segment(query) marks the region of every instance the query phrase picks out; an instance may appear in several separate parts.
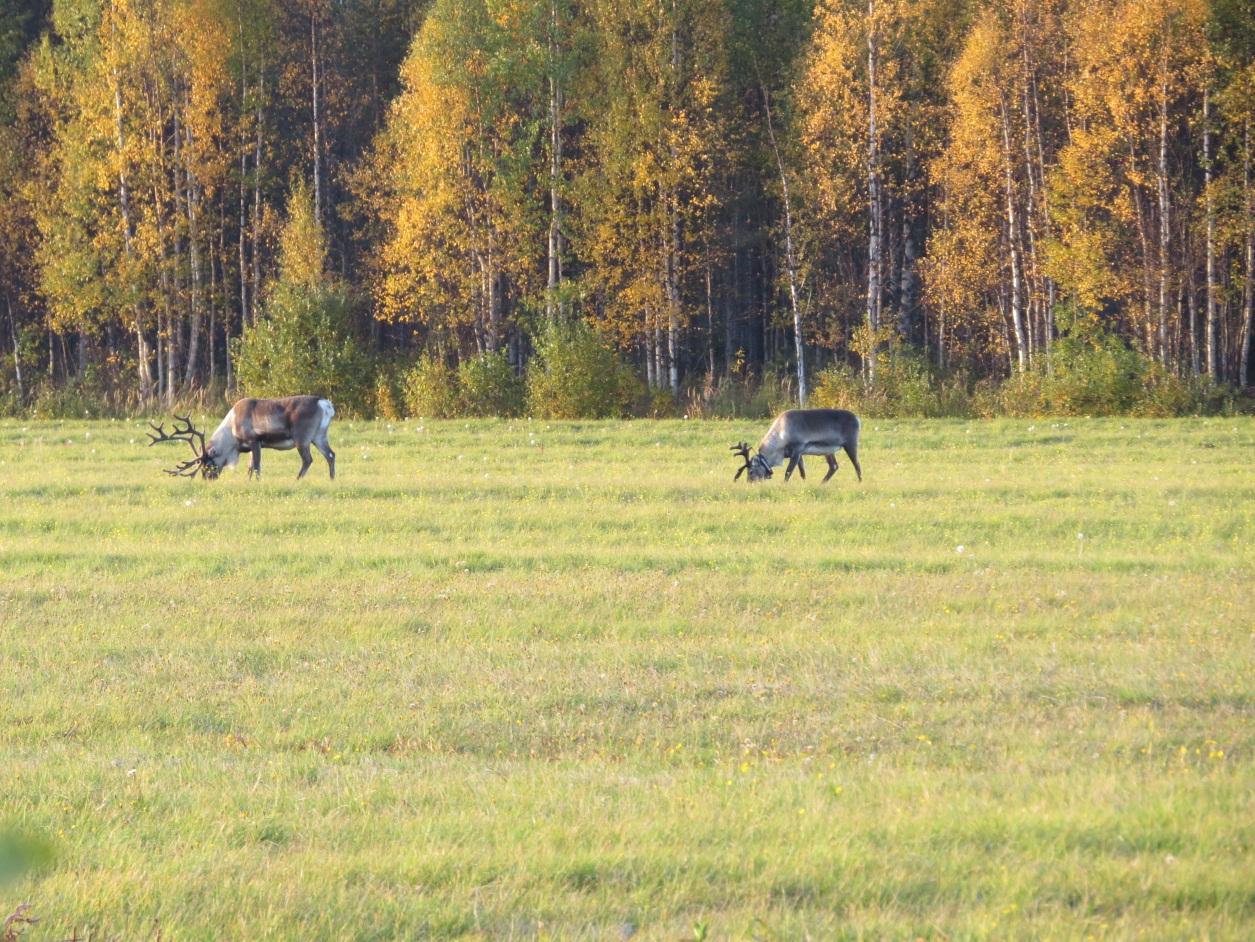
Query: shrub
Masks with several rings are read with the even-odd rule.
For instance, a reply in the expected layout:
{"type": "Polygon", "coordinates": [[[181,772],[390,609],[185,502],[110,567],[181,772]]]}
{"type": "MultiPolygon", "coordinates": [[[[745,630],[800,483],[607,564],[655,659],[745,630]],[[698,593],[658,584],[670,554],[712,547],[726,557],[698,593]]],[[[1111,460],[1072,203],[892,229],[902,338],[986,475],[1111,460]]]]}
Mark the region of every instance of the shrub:
{"type": "Polygon", "coordinates": [[[281,284],[272,291],[265,313],[250,327],[246,327],[234,344],[236,375],[242,392],[247,396],[270,397],[304,394],[326,396],[335,402],[338,410],[360,413],[367,411],[372,385],[371,362],[349,331],[351,307],[345,294],[335,289],[306,292],[281,284]]]}
{"type": "Polygon", "coordinates": [[[643,383],[596,331],[580,320],[571,324],[551,327],[537,340],[537,357],[530,365],[527,376],[527,398],[529,412],[536,417],[557,419],[622,417],[632,414],[646,394],[643,383]]]}
{"type": "Polygon", "coordinates": [[[523,411],[525,391],[523,383],[514,370],[503,350],[493,353],[486,353],[472,359],[463,360],[458,367],[456,381],[458,397],[459,414],[471,416],[487,416],[512,417],[520,415],[523,411]]]}
{"type": "Polygon", "coordinates": [[[1128,413],[1137,397],[1148,362],[1119,338],[1101,328],[1076,331],[1058,339],[1052,347],[1049,363],[1042,357],[1034,368],[1047,371],[1042,381],[1044,412],[1063,415],[1108,415],[1128,413]]]}
{"type": "Polygon", "coordinates": [[[405,416],[403,385],[403,376],[393,363],[377,365],[373,401],[373,413],[375,417],[397,421],[405,416]]]}
{"type": "Polygon", "coordinates": [[[431,418],[451,418],[459,413],[459,400],[456,374],[443,358],[429,351],[422,356],[404,378],[403,387],[404,406],[409,415],[431,418]]]}
{"type": "Polygon", "coordinates": [[[810,404],[816,407],[842,408],[870,417],[964,417],[972,414],[972,404],[965,377],[962,373],[938,374],[922,355],[899,347],[885,352],[879,357],[875,383],[866,384],[858,373],[847,365],[835,365],[816,375],[810,404]]]}
{"type": "Polygon", "coordinates": [[[1032,417],[1042,415],[1048,411],[1045,383],[1045,372],[1039,369],[1032,369],[1022,373],[1018,373],[1003,381],[988,379],[978,383],[972,397],[973,410],[976,415],[985,418],[1002,416],[1017,417],[1032,417]]]}
{"type": "Polygon", "coordinates": [[[304,393],[330,397],[341,411],[362,413],[368,411],[373,390],[372,365],[367,353],[360,348],[351,330],[352,309],[347,288],[324,272],[325,240],[306,188],[298,182],[289,201],[289,217],[281,235],[280,276],[267,295],[263,313],[252,326],[246,327],[234,343],[236,376],[245,395],[271,397],[304,393]]]}
{"type": "Polygon", "coordinates": [[[676,397],[669,388],[660,387],[645,390],[644,398],[640,405],[640,415],[645,417],[658,419],[679,417],[679,403],[676,397]]]}

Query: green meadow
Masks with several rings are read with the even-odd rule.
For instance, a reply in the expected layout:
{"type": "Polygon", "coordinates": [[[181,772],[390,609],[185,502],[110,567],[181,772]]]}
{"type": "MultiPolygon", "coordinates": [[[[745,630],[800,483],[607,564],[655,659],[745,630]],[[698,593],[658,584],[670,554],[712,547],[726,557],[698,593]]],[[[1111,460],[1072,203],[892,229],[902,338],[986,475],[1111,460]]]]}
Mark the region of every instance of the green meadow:
{"type": "Polygon", "coordinates": [[[0,422],[0,918],[29,903],[23,940],[398,939],[1255,939],[1255,424],[1249,419],[864,422],[861,486],[847,463],[823,486],[824,461],[811,458],[806,481],[733,482],[732,442],[760,437],[766,422],[335,421],[338,480],[330,482],[321,456],[299,484],[296,453],[264,452],[262,482],[247,481],[243,466],[213,483],[162,475],[186,449],[145,446],[142,421],[0,422]]]}

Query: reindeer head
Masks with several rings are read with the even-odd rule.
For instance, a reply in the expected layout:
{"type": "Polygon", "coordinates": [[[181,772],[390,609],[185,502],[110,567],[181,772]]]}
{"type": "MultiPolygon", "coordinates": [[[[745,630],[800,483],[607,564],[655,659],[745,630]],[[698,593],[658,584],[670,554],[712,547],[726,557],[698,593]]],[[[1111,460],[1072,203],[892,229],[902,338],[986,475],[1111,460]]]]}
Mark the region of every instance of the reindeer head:
{"type": "Polygon", "coordinates": [[[735,482],[742,474],[748,470],[748,482],[755,482],[764,480],[772,476],[771,468],[760,455],[751,458],[749,446],[746,442],[741,442],[736,445],[732,446],[730,450],[738,454],[744,461],[744,465],[739,469],[734,477],[735,482]]]}
{"type": "Polygon", "coordinates": [[[194,477],[200,474],[206,479],[216,479],[220,469],[205,445],[203,433],[194,428],[189,418],[175,416],[175,428],[168,434],[164,429],[164,422],[160,425],[149,424],[155,434],[149,432],[150,446],[165,441],[184,441],[188,443],[193,453],[193,458],[178,464],[173,468],[165,469],[165,473],[172,475],[194,477]]]}

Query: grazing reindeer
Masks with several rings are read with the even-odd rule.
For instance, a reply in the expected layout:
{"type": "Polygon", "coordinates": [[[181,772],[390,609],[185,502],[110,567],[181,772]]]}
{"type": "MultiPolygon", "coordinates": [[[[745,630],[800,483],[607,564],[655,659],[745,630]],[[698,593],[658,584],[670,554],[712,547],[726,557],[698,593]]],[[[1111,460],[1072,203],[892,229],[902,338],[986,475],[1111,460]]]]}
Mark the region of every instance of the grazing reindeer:
{"type": "Polygon", "coordinates": [[[758,446],[758,453],[751,458],[748,443],[741,442],[730,449],[742,457],[745,463],[736,473],[734,480],[748,470],[748,480],[752,482],[771,478],[773,467],[789,460],[785,476],[787,482],[795,467],[805,480],[803,455],[823,455],[827,460],[830,469],[822,481],[827,482],[837,470],[836,451],[842,448],[848,456],[861,482],[861,469],[857,456],[860,419],[847,410],[807,409],[786,411],[777,416],[758,446]]]}
{"type": "Polygon", "coordinates": [[[150,445],[165,441],[186,441],[191,445],[194,457],[166,471],[171,474],[185,476],[203,475],[207,479],[215,479],[223,467],[235,467],[242,452],[250,452],[252,457],[248,476],[260,475],[260,454],[262,447],[283,450],[296,448],[303,459],[298,480],[305,475],[312,463],[310,444],[314,445],[327,459],[331,479],[335,478],[335,455],[328,442],[327,431],[335,411],[330,401],[312,396],[295,396],[279,399],[240,399],[228,412],[206,446],[203,433],[196,430],[187,419],[178,417],[174,431],[166,434],[163,426],[150,425],[157,434],[150,436],[150,445]]]}

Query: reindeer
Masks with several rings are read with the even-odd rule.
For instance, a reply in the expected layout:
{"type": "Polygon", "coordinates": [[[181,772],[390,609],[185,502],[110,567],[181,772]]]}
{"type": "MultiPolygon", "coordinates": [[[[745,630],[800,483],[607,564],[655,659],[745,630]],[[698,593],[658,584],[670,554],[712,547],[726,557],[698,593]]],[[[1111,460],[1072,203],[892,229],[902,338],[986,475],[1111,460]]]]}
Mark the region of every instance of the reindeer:
{"type": "Polygon", "coordinates": [[[296,447],[303,463],[296,479],[303,478],[312,463],[310,444],[314,445],[327,459],[331,479],[335,478],[335,455],[328,442],[327,431],[336,411],[329,400],[311,396],[295,396],[278,399],[242,399],[237,401],[222,421],[206,446],[203,433],[195,429],[188,418],[178,416],[172,433],[165,432],[164,425],[149,425],[156,434],[149,434],[151,445],[166,441],[186,441],[191,447],[194,457],[165,471],[169,474],[193,477],[199,474],[208,480],[217,478],[222,468],[236,465],[242,451],[251,453],[249,478],[261,473],[260,453],[262,448],[285,450],[296,447]]]}
{"type": "Polygon", "coordinates": [[[736,473],[734,480],[748,470],[747,481],[754,482],[772,477],[772,468],[788,460],[785,481],[789,480],[794,469],[805,479],[803,455],[823,455],[830,469],[822,481],[827,482],[837,470],[836,451],[842,448],[848,456],[861,483],[861,468],[857,457],[858,439],[861,424],[857,416],[846,410],[806,409],[786,411],[777,416],[758,446],[758,453],[751,458],[748,443],[742,442],[730,448],[746,462],[736,473]]]}

